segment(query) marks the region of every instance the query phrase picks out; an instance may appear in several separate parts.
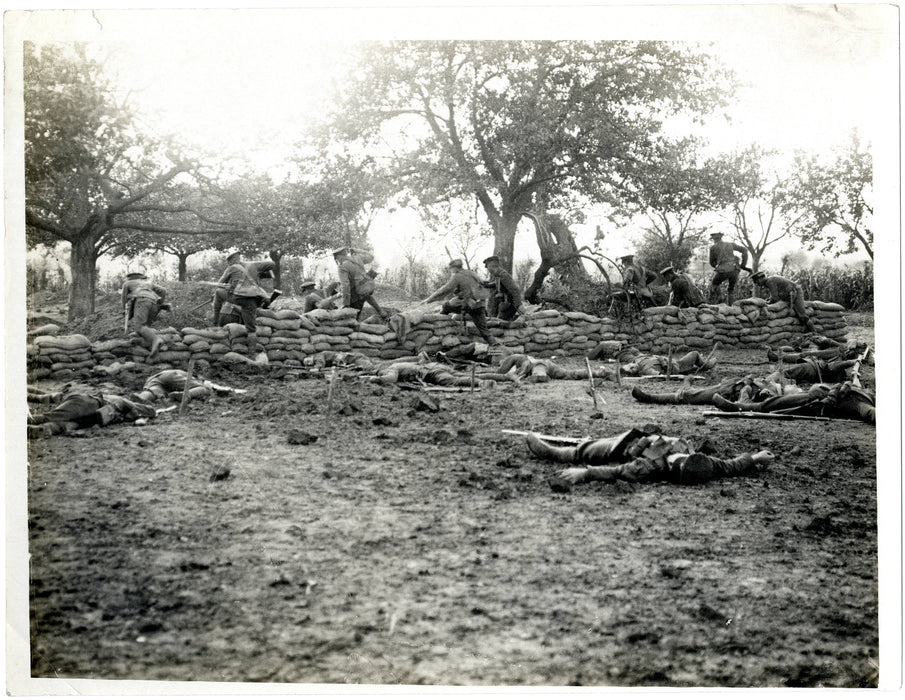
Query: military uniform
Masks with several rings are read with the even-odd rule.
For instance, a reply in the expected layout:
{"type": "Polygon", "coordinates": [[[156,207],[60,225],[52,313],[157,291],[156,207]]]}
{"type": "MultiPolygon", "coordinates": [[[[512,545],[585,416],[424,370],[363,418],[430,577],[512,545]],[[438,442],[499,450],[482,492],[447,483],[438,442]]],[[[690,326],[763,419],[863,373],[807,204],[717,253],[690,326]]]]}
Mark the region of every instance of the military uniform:
{"type": "Polygon", "coordinates": [[[342,306],[353,308],[361,312],[365,302],[369,303],[382,318],[386,318],[388,315],[373,297],[376,286],[374,278],[364,266],[373,260],[373,256],[367,253],[352,254],[351,250],[347,248],[339,248],[334,251],[334,257],[337,263],[339,280],[342,288],[342,306]]]}
{"type": "Polygon", "coordinates": [[[60,402],[49,411],[37,414],[28,419],[28,437],[46,437],[96,425],[106,425],[117,422],[130,422],[143,418],[153,418],[156,414],[155,408],[140,400],[128,399],[115,393],[105,393],[103,388],[95,388],[76,384],[59,395],[52,395],[48,398],[56,399],[60,402]]]}
{"type": "Polygon", "coordinates": [[[697,351],[691,351],[680,357],[673,357],[670,365],[668,357],[643,353],[633,346],[629,346],[618,351],[616,358],[620,365],[620,371],[627,376],[652,376],[669,373],[683,374],[694,371],[710,369],[717,363],[714,358],[707,359],[697,351]]]}
{"type": "Polygon", "coordinates": [[[653,295],[648,286],[651,283],[656,280],[656,275],[640,264],[635,262],[633,255],[627,255],[620,258],[624,265],[622,270],[623,288],[629,291],[633,291],[642,303],[648,305],[653,304],[653,295]]]}
{"type": "Polygon", "coordinates": [[[727,241],[722,241],[722,234],[715,233],[710,236],[713,241],[709,251],[709,264],[715,271],[711,284],[710,299],[711,303],[717,303],[720,289],[723,282],[728,282],[727,302],[730,306],[734,302],[733,294],[739,275],[739,270],[747,265],[748,251],[744,246],[727,241]],[[735,252],[739,252],[741,256],[741,262],[735,257],[735,252]]]}
{"type": "Polygon", "coordinates": [[[614,437],[584,441],[576,446],[562,447],[553,446],[532,433],[526,439],[529,450],[538,457],[559,462],[591,465],[575,478],[571,479],[572,483],[624,480],[633,482],[650,481],[669,481],[682,484],[699,484],[719,477],[741,475],[751,471],[757,462],[748,452],[733,459],[725,460],[694,452],[694,445],[686,439],[667,436],[645,430],[633,429],[614,437]]]}
{"type": "Polygon", "coordinates": [[[449,280],[426,299],[423,303],[429,303],[449,294],[454,295],[442,305],[441,311],[445,314],[460,313],[466,313],[471,317],[480,336],[490,345],[496,344],[495,339],[489,333],[486,322],[486,313],[485,300],[487,293],[481,281],[474,272],[464,269],[462,260],[454,260],[448,265],[452,275],[449,280]]]}
{"type": "Polygon", "coordinates": [[[794,314],[809,332],[814,332],[816,329],[805,308],[803,291],[796,283],[779,276],[767,276],[761,272],[756,272],[751,279],[759,286],[767,290],[769,301],[785,301],[789,303],[794,314]]]}
{"type": "Polygon", "coordinates": [[[132,330],[142,337],[149,345],[149,358],[154,356],[163,343],[155,331],[150,327],[156,319],[161,309],[169,308],[165,303],[166,289],[149,281],[143,273],[136,272],[127,274],[127,279],[121,290],[122,304],[132,322],[132,330]]]}
{"type": "Polygon", "coordinates": [[[686,273],[676,273],[672,267],[668,267],[661,271],[660,275],[669,282],[671,290],[669,304],[676,306],[680,308],[687,307],[696,307],[704,302],[703,296],[691,279],[686,273]]]}
{"type": "Polygon", "coordinates": [[[872,424],[876,423],[876,410],[874,394],[846,382],[838,385],[815,384],[805,393],[772,397],[760,402],[731,401],[718,394],[714,396],[713,404],[724,411],[738,411],[771,412],[778,411],[800,415],[823,416],[859,420],[872,424]]]}

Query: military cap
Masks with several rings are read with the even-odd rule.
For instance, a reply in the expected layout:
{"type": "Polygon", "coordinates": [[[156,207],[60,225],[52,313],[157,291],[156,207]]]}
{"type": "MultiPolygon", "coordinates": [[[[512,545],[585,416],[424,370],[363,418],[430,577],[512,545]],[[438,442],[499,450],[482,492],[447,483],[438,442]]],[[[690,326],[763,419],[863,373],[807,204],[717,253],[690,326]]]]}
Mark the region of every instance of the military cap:
{"type": "Polygon", "coordinates": [[[304,290],[310,288],[316,287],[316,283],[312,280],[305,280],[300,284],[300,289],[304,290]]]}
{"type": "Polygon", "coordinates": [[[624,260],[623,261],[627,260],[631,261],[634,260],[634,254],[627,254],[622,256],[621,256],[620,260],[624,260]]]}
{"type": "Polygon", "coordinates": [[[723,235],[721,232],[714,232],[708,235],[712,239],[721,239],[723,235]]]}
{"type": "Polygon", "coordinates": [[[232,251],[227,255],[226,260],[227,263],[230,264],[237,260],[241,258],[241,251],[232,251]]]}
{"type": "Polygon", "coordinates": [[[333,256],[336,257],[344,255],[348,253],[349,251],[348,247],[343,246],[335,249],[332,252],[333,256]]]}
{"type": "Polygon", "coordinates": [[[499,257],[496,255],[492,255],[487,258],[482,262],[486,265],[489,263],[494,262],[499,262],[499,257]]]}
{"type": "Polygon", "coordinates": [[[751,275],[751,279],[755,281],[762,279],[766,277],[765,273],[761,271],[757,271],[751,275]]]}
{"type": "Polygon", "coordinates": [[[705,455],[698,453],[694,453],[687,457],[680,467],[680,483],[687,484],[698,484],[706,482],[714,477],[714,469],[712,461],[705,455]]]}
{"type": "Polygon", "coordinates": [[[143,278],[146,276],[144,272],[140,271],[127,272],[126,277],[128,279],[136,279],[143,278]]]}
{"type": "Polygon", "coordinates": [[[449,262],[448,268],[456,268],[461,269],[465,266],[461,259],[454,259],[449,262]]]}
{"type": "Polygon", "coordinates": [[[672,266],[668,266],[660,271],[660,275],[665,276],[669,274],[674,274],[674,269],[672,266]]]}

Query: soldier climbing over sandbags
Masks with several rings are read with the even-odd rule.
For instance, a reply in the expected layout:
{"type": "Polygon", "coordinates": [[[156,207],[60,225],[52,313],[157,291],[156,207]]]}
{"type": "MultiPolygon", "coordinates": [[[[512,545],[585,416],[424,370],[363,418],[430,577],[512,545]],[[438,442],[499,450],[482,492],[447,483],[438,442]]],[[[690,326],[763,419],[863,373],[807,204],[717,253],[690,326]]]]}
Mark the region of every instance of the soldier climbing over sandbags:
{"type": "Polygon", "coordinates": [[[49,410],[30,414],[27,420],[27,433],[29,438],[44,437],[68,433],[97,425],[104,426],[114,423],[146,420],[156,416],[155,408],[137,396],[128,398],[120,388],[109,384],[103,384],[97,387],[77,383],[65,385],[60,392],[43,392],[29,390],[28,401],[57,404],[49,410]]]}
{"type": "Polygon", "coordinates": [[[271,275],[276,263],[270,260],[242,263],[241,252],[236,251],[227,256],[226,261],[228,266],[218,281],[222,288],[214,292],[214,325],[222,325],[220,317],[224,303],[231,304],[230,313],[235,316],[235,307],[247,332],[250,357],[254,358],[257,353],[256,316],[257,308],[267,308],[280,293],[279,290],[269,293],[259,285],[259,280],[271,275]]]}
{"type": "Polygon", "coordinates": [[[762,271],[758,271],[751,276],[752,281],[759,287],[767,291],[767,302],[785,301],[789,303],[794,314],[809,332],[815,332],[816,329],[804,305],[804,295],[799,285],[787,279],[777,275],[768,276],[762,271]]]}
{"type": "Polygon", "coordinates": [[[488,345],[498,345],[497,341],[490,334],[487,327],[485,302],[487,295],[487,291],[475,273],[470,270],[464,269],[464,265],[461,259],[454,259],[448,265],[450,279],[427,298],[421,301],[420,304],[427,304],[448,295],[453,294],[442,306],[441,311],[444,314],[460,313],[469,315],[474,323],[479,334],[488,345]]]}
{"type": "Polygon", "coordinates": [[[738,280],[740,270],[750,270],[747,266],[748,251],[745,247],[738,244],[722,240],[723,234],[719,232],[710,233],[712,243],[709,250],[709,264],[715,270],[711,281],[710,296],[709,300],[711,304],[718,303],[721,295],[721,287],[723,282],[728,282],[727,299],[726,303],[731,306],[734,300],[734,290],[738,280]],[[739,252],[741,256],[741,261],[735,256],[735,252],[739,252]]]}
{"type": "Polygon", "coordinates": [[[152,359],[162,347],[163,341],[151,326],[162,309],[168,311],[172,308],[165,300],[167,292],[165,288],[150,282],[143,271],[129,272],[121,291],[122,303],[126,320],[126,327],[130,319],[132,323],[132,330],[145,340],[148,345],[149,352],[148,359],[152,359]]]}
{"type": "Polygon", "coordinates": [[[299,294],[303,305],[302,309],[304,314],[318,308],[318,303],[324,299],[325,295],[323,291],[316,289],[316,283],[312,280],[304,280],[300,286],[299,294]]]}
{"type": "Polygon", "coordinates": [[[661,277],[669,284],[671,289],[668,304],[676,306],[680,308],[689,307],[696,307],[704,303],[703,296],[689,276],[685,273],[677,273],[671,265],[660,271],[661,277]]]}
{"type": "Polygon", "coordinates": [[[373,259],[372,254],[362,251],[356,251],[352,248],[343,247],[333,250],[334,259],[337,264],[339,279],[342,290],[342,306],[357,309],[360,318],[365,301],[372,306],[380,317],[385,320],[389,318],[389,314],[383,310],[373,295],[376,288],[374,281],[376,274],[373,270],[366,270],[365,265],[370,263],[373,259]]]}
{"type": "Polygon", "coordinates": [[[662,434],[657,426],[634,428],[611,438],[589,439],[574,445],[558,446],[534,433],[526,435],[527,448],[539,458],[562,463],[589,465],[567,468],[559,473],[559,478],[571,485],[596,481],[610,482],[620,480],[632,482],[665,481],[688,485],[699,484],[722,477],[753,474],[774,459],[774,455],[768,451],[748,453],[726,460],[696,451],[696,440],[672,437],[662,434]]]}

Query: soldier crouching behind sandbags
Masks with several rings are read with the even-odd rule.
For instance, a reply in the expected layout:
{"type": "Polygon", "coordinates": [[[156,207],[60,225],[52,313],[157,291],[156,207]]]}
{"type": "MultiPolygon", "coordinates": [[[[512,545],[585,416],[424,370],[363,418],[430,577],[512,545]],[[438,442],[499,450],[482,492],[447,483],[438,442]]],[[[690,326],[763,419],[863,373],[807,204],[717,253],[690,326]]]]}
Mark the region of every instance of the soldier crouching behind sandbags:
{"type": "Polygon", "coordinates": [[[576,484],[594,481],[668,481],[681,484],[698,484],[726,476],[738,476],[753,472],[774,459],[774,455],[767,450],[752,454],[748,453],[726,460],[696,452],[691,440],[661,435],[657,426],[647,426],[643,429],[634,428],[612,438],[590,439],[573,446],[555,446],[531,432],[526,438],[528,448],[537,457],[557,462],[590,465],[565,469],[559,473],[559,478],[570,484],[576,484]]]}

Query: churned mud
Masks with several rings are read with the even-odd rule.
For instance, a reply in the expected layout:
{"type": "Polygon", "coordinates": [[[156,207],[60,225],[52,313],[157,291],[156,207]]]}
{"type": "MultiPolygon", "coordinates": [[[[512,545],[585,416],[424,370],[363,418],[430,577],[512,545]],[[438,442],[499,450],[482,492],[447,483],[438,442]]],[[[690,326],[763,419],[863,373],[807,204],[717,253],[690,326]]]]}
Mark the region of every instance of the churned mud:
{"type": "MultiPolygon", "coordinates": [[[[249,391],[246,395],[190,404],[185,414],[165,413],[147,426],[117,425],[29,443],[28,488],[32,676],[74,678],[404,684],[672,686],[876,686],[878,678],[876,431],[861,423],[703,418],[704,407],[637,405],[630,396],[631,379],[602,386],[602,417],[596,417],[585,381],[555,381],[474,392],[429,394],[344,379],[326,415],[326,377],[300,378],[279,370],[246,370],[208,377],[249,391]],[[558,492],[547,482],[559,468],[531,457],[522,438],[501,433],[506,428],[573,436],[610,435],[649,422],[669,434],[707,436],[722,456],[770,448],[779,458],[761,474],[691,486],[664,484],[590,484],[558,492]]],[[[770,371],[761,351],[728,351],[711,376],[770,371]]],[[[644,384],[654,390],[677,385],[656,379],[644,384]]],[[[872,366],[863,373],[868,387],[874,383],[872,366]]]]}

